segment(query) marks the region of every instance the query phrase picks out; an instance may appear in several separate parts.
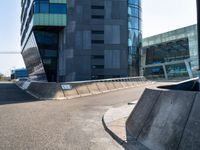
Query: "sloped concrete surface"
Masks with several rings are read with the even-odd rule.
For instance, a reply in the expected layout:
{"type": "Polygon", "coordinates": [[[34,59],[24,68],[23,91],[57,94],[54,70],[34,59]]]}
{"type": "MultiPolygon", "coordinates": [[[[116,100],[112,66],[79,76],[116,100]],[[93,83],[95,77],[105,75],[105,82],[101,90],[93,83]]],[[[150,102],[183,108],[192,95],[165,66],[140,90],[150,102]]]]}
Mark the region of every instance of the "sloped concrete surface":
{"type": "Polygon", "coordinates": [[[107,112],[105,114],[103,118],[103,123],[106,130],[114,139],[126,149],[135,150],[200,150],[200,115],[199,111],[200,105],[200,92],[182,91],[164,90],[156,89],[146,89],[140,99],[136,106],[132,105],[133,106],[126,105],[122,107],[118,108],[112,108],[107,112]],[[131,111],[131,106],[133,110],[131,111]]]}
{"type": "Polygon", "coordinates": [[[126,132],[125,123],[128,117],[135,106],[134,104],[132,105],[125,105],[121,107],[115,108],[111,108],[107,111],[103,117],[103,121],[106,128],[115,134],[116,134],[117,137],[119,137],[118,141],[120,144],[124,142],[122,141],[126,141],[126,132]]]}
{"type": "Polygon", "coordinates": [[[131,141],[127,142],[126,127],[126,121],[131,112],[134,108],[137,102],[138,101],[133,101],[135,102],[131,102],[131,105],[126,105],[115,108],[111,108],[104,114],[103,119],[102,119],[105,130],[125,149],[128,150],[148,150],[145,146],[138,142],[133,140],[134,141],[131,141]]]}
{"type": "Polygon", "coordinates": [[[56,83],[51,83],[35,82],[31,82],[27,89],[28,92],[34,96],[38,98],[47,99],[52,99],[50,98],[59,99],[65,99],[64,94],[60,86],[60,84],[56,83]]]}

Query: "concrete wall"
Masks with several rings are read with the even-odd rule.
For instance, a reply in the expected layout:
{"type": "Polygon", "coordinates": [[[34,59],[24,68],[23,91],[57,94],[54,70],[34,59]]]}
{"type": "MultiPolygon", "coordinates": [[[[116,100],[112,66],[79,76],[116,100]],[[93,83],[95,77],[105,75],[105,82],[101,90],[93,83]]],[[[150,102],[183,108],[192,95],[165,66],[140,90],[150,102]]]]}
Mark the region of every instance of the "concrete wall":
{"type": "Polygon", "coordinates": [[[199,92],[184,91],[162,90],[156,90],[146,89],[136,106],[127,120],[126,125],[128,141],[136,141],[142,144],[150,150],[165,150],[186,149],[195,150],[200,149],[200,139],[199,141],[200,126],[199,104],[199,100],[200,96],[199,92]]]}
{"type": "Polygon", "coordinates": [[[69,99],[86,96],[92,95],[99,94],[112,91],[121,89],[148,85],[154,83],[152,82],[147,80],[143,77],[135,77],[137,78],[132,78],[112,79],[103,80],[89,81],[78,82],[62,83],[58,83],[38,82],[29,82],[31,81],[22,82],[20,81],[16,83],[21,89],[25,90],[29,93],[37,98],[42,99],[69,99]]]}

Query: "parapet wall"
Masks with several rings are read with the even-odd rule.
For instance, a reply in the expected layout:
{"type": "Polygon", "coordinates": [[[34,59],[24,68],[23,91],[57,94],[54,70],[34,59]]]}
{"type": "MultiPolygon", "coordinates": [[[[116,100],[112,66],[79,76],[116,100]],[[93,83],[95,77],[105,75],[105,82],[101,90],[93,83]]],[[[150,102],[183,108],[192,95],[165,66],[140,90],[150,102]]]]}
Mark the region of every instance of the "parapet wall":
{"type": "Polygon", "coordinates": [[[17,82],[17,85],[32,95],[40,99],[69,99],[86,96],[104,93],[106,92],[110,92],[116,90],[134,87],[148,85],[148,84],[152,84],[153,82],[147,80],[143,77],[133,77],[131,78],[118,78],[114,79],[98,80],[87,81],[77,82],[56,83],[40,82],[31,82],[27,81],[22,83],[23,82],[17,82]]]}
{"type": "Polygon", "coordinates": [[[200,93],[198,92],[185,91],[163,90],[158,89],[154,90],[150,89],[146,89],[140,99],[138,103],[130,115],[126,123],[127,136],[128,140],[126,141],[135,141],[145,146],[147,149],[152,150],[195,150],[200,149],[200,115],[199,111],[200,105],[200,93]]]}

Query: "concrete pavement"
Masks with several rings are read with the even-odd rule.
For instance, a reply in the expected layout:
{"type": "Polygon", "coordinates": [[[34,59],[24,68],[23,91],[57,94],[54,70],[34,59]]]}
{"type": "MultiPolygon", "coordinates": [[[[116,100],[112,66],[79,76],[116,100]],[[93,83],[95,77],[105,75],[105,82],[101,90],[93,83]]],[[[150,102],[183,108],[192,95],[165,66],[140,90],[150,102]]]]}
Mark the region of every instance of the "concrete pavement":
{"type": "Polygon", "coordinates": [[[118,107],[138,99],[146,87],[141,87],[126,89],[109,93],[105,93],[100,95],[96,95],[88,97],[84,97],[71,100],[55,101],[37,101],[31,96],[18,89],[14,84],[8,83],[0,83],[0,149],[7,150],[22,150],[26,149],[39,150],[47,149],[73,150],[113,150],[124,149],[120,146],[106,133],[102,124],[102,117],[107,110],[112,107],[118,107]]]}

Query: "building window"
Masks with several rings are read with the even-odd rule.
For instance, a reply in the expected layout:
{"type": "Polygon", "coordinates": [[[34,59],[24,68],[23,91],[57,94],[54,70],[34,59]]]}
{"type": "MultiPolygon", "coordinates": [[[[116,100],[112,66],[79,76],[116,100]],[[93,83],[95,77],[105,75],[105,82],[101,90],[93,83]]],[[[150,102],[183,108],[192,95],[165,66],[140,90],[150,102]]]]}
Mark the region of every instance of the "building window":
{"type": "Polygon", "coordinates": [[[92,44],[104,44],[104,40],[92,40],[92,44]]]}
{"type": "Polygon", "coordinates": [[[34,2],[34,13],[43,13],[58,14],[66,14],[67,10],[67,8],[66,4],[49,4],[49,2],[47,1],[38,1],[34,2]]]}
{"type": "Polygon", "coordinates": [[[34,5],[34,13],[39,13],[40,11],[39,2],[35,2],[34,5]]]}
{"type": "Polygon", "coordinates": [[[104,69],[104,65],[92,65],[92,69],[104,69]]]}
{"type": "Polygon", "coordinates": [[[40,13],[49,13],[49,6],[48,2],[40,2],[40,13]]]}
{"type": "Polygon", "coordinates": [[[93,5],[92,4],[91,9],[104,9],[104,6],[101,6],[93,5]]]}
{"type": "Polygon", "coordinates": [[[92,30],[92,34],[104,34],[104,31],[102,30],[92,30]]]}
{"type": "Polygon", "coordinates": [[[104,16],[102,15],[92,15],[92,19],[104,19],[104,16]]]}
{"type": "Polygon", "coordinates": [[[91,79],[92,78],[94,80],[100,79],[104,79],[106,77],[103,75],[92,75],[91,79]]]}
{"type": "Polygon", "coordinates": [[[139,12],[139,8],[130,6],[128,8],[128,15],[131,16],[139,17],[140,13],[139,12]]]}
{"type": "Polygon", "coordinates": [[[94,55],[93,54],[92,59],[104,59],[104,55],[94,55]]]}
{"type": "Polygon", "coordinates": [[[50,4],[50,13],[57,14],[66,14],[67,9],[66,11],[66,5],[60,4],[50,4]]]}

